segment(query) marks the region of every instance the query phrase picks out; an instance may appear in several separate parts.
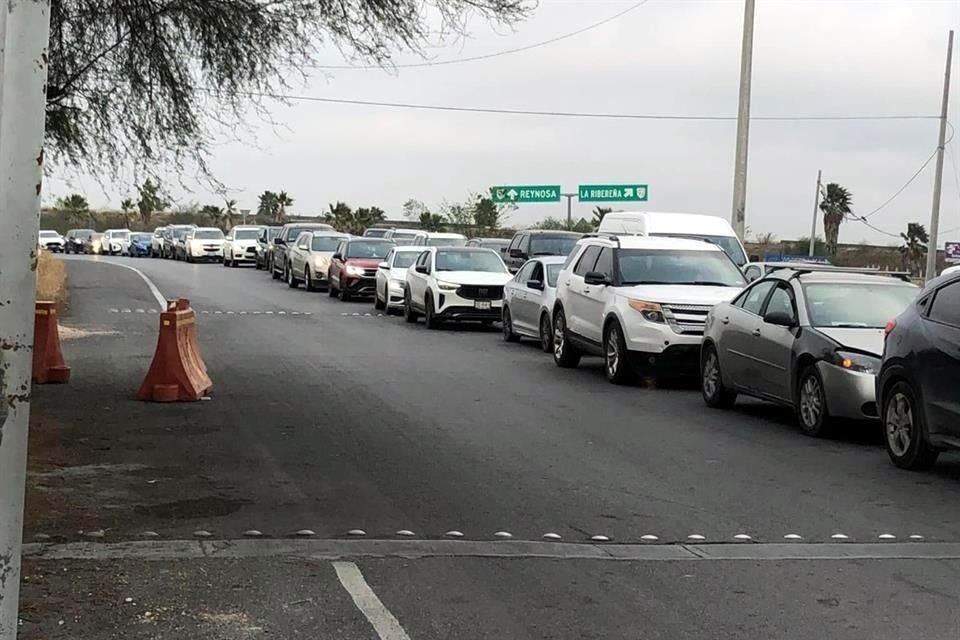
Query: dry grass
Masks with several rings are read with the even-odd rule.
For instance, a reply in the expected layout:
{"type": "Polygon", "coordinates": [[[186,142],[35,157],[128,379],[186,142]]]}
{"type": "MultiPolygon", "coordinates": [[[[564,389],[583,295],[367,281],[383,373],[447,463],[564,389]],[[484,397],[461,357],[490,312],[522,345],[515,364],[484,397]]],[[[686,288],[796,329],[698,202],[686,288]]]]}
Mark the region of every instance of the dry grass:
{"type": "Polygon", "coordinates": [[[38,261],[36,294],[38,300],[55,301],[59,306],[64,303],[66,292],[66,272],[63,262],[44,250],[40,253],[38,261]]]}

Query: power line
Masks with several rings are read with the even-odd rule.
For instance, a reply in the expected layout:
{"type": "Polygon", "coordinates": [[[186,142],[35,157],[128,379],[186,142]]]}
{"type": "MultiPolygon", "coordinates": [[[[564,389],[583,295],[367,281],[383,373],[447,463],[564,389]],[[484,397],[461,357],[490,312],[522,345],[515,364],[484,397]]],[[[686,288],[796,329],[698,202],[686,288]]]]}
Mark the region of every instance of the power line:
{"type": "Polygon", "coordinates": [[[901,188],[896,191],[891,197],[882,204],[863,216],[856,216],[859,218],[866,219],[877,213],[885,207],[902,193],[921,173],[926,167],[936,156],[937,150],[935,149],[933,153],[927,158],[919,168],[901,188]]]}
{"type": "MultiPolygon", "coordinates": [[[[388,65],[393,68],[410,68],[451,65],[479,61],[527,51],[558,42],[574,37],[607,24],[645,5],[650,0],[642,0],[624,10],[605,19],[574,31],[542,41],[521,47],[501,51],[493,53],[449,60],[427,61],[415,63],[388,65]]],[[[383,70],[383,65],[316,65],[312,68],[323,69],[352,70],[383,70]]]]}
{"type": "MultiPolygon", "coordinates": [[[[503,108],[469,107],[449,105],[438,105],[364,100],[252,92],[236,92],[244,95],[277,99],[320,103],[450,112],[534,116],[580,118],[640,120],[703,121],[735,121],[737,116],[660,114],[605,113],[595,112],[580,112],[503,108]]],[[[938,119],[940,116],[912,114],[897,114],[895,115],[868,115],[752,116],[751,120],[762,121],[877,121],[938,119]]]]}
{"type": "Polygon", "coordinates": [[[850,214],[847,218],[854,221],[860,222],[873,230],[890,237],[899,239],[902,237],[898,234],[892,233],[879,228],[875,226],[868,222],[865,216],[857,216],[850,214]]]}

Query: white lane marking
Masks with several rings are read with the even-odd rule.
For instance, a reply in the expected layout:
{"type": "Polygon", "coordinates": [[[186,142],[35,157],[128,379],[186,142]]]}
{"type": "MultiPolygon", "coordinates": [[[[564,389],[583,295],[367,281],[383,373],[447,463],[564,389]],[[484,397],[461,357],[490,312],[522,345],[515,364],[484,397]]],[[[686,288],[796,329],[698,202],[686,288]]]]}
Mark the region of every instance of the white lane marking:
{"type": "Polygon", "coordinates": [[[166,311],[167,305],[167,300],[152,281],[139,269],[125,264],[113,262],[109,260],[100,259],[99,255],[95,261],[96,262],[107,264],[127,269],[136,273],[145,283],[158,304],[161,311],[166,311]]]}
{"type": "Polygon", "coordinates": [[[394,615],[387,609],[366,581],[357,565],[352,562],[337,561],[332,564],[342,585],[360,611],[369,621],[380,640],[411,640],[408,635],[394,615]]]}

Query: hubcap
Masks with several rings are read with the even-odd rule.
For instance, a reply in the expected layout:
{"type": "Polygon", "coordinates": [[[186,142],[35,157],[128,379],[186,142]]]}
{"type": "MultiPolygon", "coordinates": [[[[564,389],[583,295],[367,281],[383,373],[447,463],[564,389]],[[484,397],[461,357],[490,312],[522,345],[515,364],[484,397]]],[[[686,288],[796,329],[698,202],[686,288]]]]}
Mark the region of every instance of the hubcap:
{"type": "Polygon", "coordinates": [[[716,355],[712,350],[708,355],[704,366],[703,377],[703,390],[708,397],[713,398],[717,392],[719,380],[719,368],[716,355]]]}
{"type": "Polygon", "coordinates": [[[886,433],[889,446],[892,452],[898,456],[904,456],[910,448],[914,427],[911,403],[904,393],[897,392],[890,401],[886,413],[886,433]]]}
{"type": "Polygon", "coordinates": [[[564,320],[562,316],[558,316],[554,324],[554,353],[557,358],[562,358],[564,354],[564,320]]]}
{"type": "Polygon", "coordinates": [[[512,332],[511,319],[510,315],[509,310],[505,309],[503,314],[502,325],[504,336],[507,338],[511,337],[512,332]]]}
{"type": "Polygon", "coordinates": [[[545,347],[549,345],[550,335],[550,329],[549,320],[545,315],[541,321],[540,331],[541,335],[541,339],[545,347]]]}
{"type": "Polygon", "coordinates": [[[812,427],[816,425],[820,418],[823,407],[823,402],[820,384],[814,376],[809,376],[804,381],[801,389],[800,406],[801,417],[805,425],[812,427]]]}
{"type": "Polygon", "coordinates": [[[617,375],[619,368],[620,359],[619,346],[619,335],[617,327],[612,327],[608,334],[606,349],[605,351],[607,371],[608,375],[612,377],[617,375]]]}

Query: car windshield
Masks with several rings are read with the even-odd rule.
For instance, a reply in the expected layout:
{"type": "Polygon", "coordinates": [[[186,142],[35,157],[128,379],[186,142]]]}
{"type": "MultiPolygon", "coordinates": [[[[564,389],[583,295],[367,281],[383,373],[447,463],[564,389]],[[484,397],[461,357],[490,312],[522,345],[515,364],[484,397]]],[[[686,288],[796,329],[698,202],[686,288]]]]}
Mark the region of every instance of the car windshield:
{"type": "Polygon", "coordinates": [[[299,235],[304,232],[315,231],[328,231],[331,229],[320,227],[316,227],[303,226],[299,227],[290,227],[285,235],[288,242],[294,242],[299,235]]]}
{"type": "Polygon", "coordinates": [[[546,264],[547,284],[551,287],[556,288],[558,276],[564,264],[546,264]]]}
{"type": "Polygon", "coordinates": [[[416,230],[406,229],[394,229],[392,235],[390,239],[395,240],[399,238],[401,239],[410,238],[411,240],[420,232],[416,230]]]}
{"type": "Polygon", "coordinates": [[[127,231],[113,231],[110,236],[114,239],[125,239],[129,238],[130,233],[127,231]]]}
{"type": "Polygon", "coordinates": [[[495,254],[487,250],[462,250],[458,251],[438,250],[436,256],[436,271],[466,271],[500,273],[505,273],[506,269],[501,259],[495,254]]]}
{"type": "Polygon", "coordinates": [[[919,292],[918,288],[904,284],[866,283],[809,283],[803,285],[807,310],[811,325],[816,327],[883,328],[886,322],[899,315],[915,299],[919,292]]]}
{"type": "Polygon", "coordinates": [[[311,249],[314,251],[327,251],[331,252],[334,251],[343,238],[339,236],[314,236],[311,243],[311,249]]]}
{"type": "Polygon", "coordinates": [[[165,231],[165,228],[158,228],[154,230],[153,235],[153,236],[158,237],[162,237],[165,231]]]}
{"type": "Polygon", "coordinates": [[[427,246],[442,247],[461,247],[466,245],[466,239],[453,237],[454,238],[444,238],[432,237],[427,239],[427,246]]]}
{"type": "Polygon", "coordinates": [[[152,235],[148,233],[135,233],[131,235],[131,241],[140,242],[148,242],[152,240],[152,235]]]}
{"type": "Polygon", "coordinates": [[[267,231],[267,239],[272,240],[277,237],[281,229],[277,227],[270,227],[267,231]]]}
{"type": "Polygon", "coordinates": [[[483,240],[480,240],[478,244],[481,247],[494,249],[503,251],[502,250],[509,246],[511,240],[507,239],[487,239],[483,240]]]}
{"type": "Polygon", "coordinates": [[[198,230],[194,233],[194,239],[203,239],[207,240],[212,239],[222,239],[224,236],[222,231],[218,230],[206,230],[202,229],[198,230]]]}
{"type": "Polygon", "coordinates": [[[380,229],[372,228],[364,231],[364,237],[375,238],[381,238],[387,233],[387,229],[380,229]]]}
{"type": "Polygon", "coordinates": [[[529,254],[530,256],[549,255],[566,256],[572,251],[579,239],[577,236],[558,236],[540,235],[539,234],[531,236],[529,254]]]}
{"type": "Polygon", "coordinates": [[[254,240],[258,238],[261,232],[257,229],[241,229],[235,231],[234,238],[238,240],[254,240]]]}
{"type": "Polygon", "coordinates": [[[679,250],[623,249],[619,251],[618,263],[623,285],[659,284],[719,286],[742,287],[746,284],[742,273],[725,254],[719,251],[679,250]]]}
{"type": "Polygon", "coordinates": [[[406,268],[412,265],[420,255],[420,252],[412,251],[401,251],[394,254],[393,268],[406,268]]]}
{"type": "Polygon", "coordinates": [[[656,236],[697,239],[708,241],[719,246],[728,254],[737,266],[743,266],[748,262],[739,241],[735,237],[729,236],[717,236],[698,234],[671,234],[650,234],[656,236]]]}
{"type": "Polygon", "coordinates": [[[392,243],[379,241],[357,241],[348,243],[346,254],[346,258],[365,259],[383,259],[392,247],[392,243]]]}
{"type": "Polygon", "coordinates": [[[395,236],[389,239],[397,246],[402,246],[411,245],[413,242],[413,237],[409,236],[401,237],[395,236]]]}
{"type": "Polygon", "coordinates": [[[58,237],[59,234],[55,231],[40,231],[39,234],[40,237],[58,237]]]}

